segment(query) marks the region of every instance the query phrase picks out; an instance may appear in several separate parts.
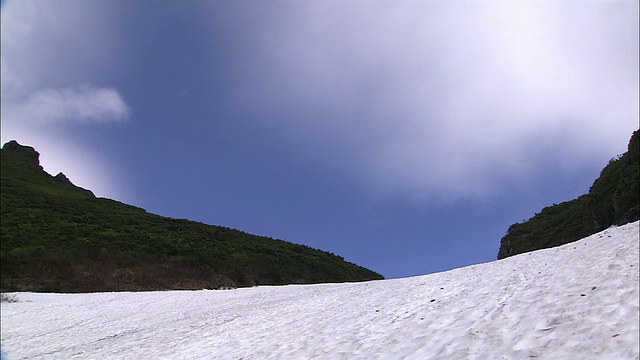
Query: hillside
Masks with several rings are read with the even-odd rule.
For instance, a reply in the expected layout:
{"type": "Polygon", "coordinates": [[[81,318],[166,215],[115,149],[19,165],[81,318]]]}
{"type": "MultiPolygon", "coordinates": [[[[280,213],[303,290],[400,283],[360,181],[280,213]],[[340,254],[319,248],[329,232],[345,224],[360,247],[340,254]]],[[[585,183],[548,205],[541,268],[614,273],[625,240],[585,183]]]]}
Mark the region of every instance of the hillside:
{"type": "Polygon", "coordinates": [[[40,167],[38,151],[13,141],[5,144],[1,151],[1,169],[0,208],[1,212],[0,239],[1,287],[3,291],[81,292],[219,288],[275,284],[340,282],[382,279],[381,275],[346,261],[341,257],[330,253],[275,239],[253,235],[229,228],[208,225],[188,220],[171,219],[148,213],[142,209],[105,198],[96,198],[91,191],[74,186],[62,173],[52,177],[40,167]]]}
{"type": "Polygon", "coordinates": [[[103,359],[439,359],[638,359],[640,352],[638,307],[639,285],[639,253],[638,222],[611,228],[575,243],[511,257],[507,259],[417,277],[358,283],[257,287],[225,291],[120,292],[116,293],[70,294],[25,293],[10,294],[18,301],[1,303],[1,340],[8,359],[71,358],[103,359]]]}
{"type": "Polygon", "coordinates": [[[588,193],[570,201],[547,207],[526,222],[513,224],[502,239],[498,255],[499,259],[518,254],[540,249],[552,247],[572,242],[607,228],[612,225],[622,225],[639,219],[640,167],[640,146],[639,131],[635,131],[630,139],[627,152],[611,160],[595,181],[588,193]]]}

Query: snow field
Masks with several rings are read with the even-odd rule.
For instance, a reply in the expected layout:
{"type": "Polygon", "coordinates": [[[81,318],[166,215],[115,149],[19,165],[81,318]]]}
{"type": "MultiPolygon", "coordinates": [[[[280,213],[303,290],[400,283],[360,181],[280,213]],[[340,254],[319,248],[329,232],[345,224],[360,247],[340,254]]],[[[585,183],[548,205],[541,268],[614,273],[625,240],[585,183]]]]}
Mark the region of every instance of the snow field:
{"type": "Polygon", "coordinates": [[[125,293],[64,294],[16,293],[19,302],[1,304],[1,331],[2,347],[9,360],[35,358],[68,359],[198,359],[203,358],[242,359],[360,359],[639,359],[639,228],[636,222],[619,227],[614,227],[571,244],[512,257],[506,259],[418,277],[359,283],[259,287],[224,291],[181,291],[125,293]]]}

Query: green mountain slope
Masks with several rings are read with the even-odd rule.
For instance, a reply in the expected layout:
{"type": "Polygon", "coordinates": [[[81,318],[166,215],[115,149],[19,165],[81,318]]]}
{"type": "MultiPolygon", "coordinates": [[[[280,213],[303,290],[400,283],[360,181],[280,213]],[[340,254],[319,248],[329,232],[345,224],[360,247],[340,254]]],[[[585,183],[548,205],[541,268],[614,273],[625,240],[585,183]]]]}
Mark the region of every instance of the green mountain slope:
{"type": "Polygon", "coordinates": [[[575,241],[605,229],[612,225],[619,225],[638,220],[640,216],[639,203],[640,183],[639,179],[640,175],[639,163],[640,151],[639,131],[635,131],[630,140],[627,152],[620,156],[611,160],[591,187],[589,193],[573,200],[545,208],[526,222],[513,224],[502,239],[498,255],[499,259],[518,254],[545,248],[553,247],[575,241]]]}
{"type": "Polygon", "coordinates": [[[132,290],[193,289],[248,286],[270,284],[337,282],[383,279],[381,275],[351,263],[334,254],[274,239],[252,235],[237,230],[185,220],[172,219],[148,213],[142,209],[105,198],[96,198],[92,192],[75,186],[61,173],[54,177],[45,172],[39,164],[39,154],[33,149],[13,141],[4,145],[1,151],[1,171],[0,206],[1,210],[0,241],[1,287],[3,291],[26,291],[79,292],[132,290]]]}

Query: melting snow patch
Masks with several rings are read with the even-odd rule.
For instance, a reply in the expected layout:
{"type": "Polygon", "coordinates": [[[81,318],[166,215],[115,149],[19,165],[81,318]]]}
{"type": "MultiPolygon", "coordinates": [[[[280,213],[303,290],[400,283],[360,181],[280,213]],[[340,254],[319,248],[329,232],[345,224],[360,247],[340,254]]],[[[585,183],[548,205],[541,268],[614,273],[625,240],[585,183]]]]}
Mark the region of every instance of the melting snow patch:
{"type": "Polygon", "coordinates": [[[410,278],[360,283],[258,287],[225,291],[183,291],[128,293],[62,294],[24,293],[14,294],[20,301],[1,304],[1,330],[2,348],[10,360],[31,358],[172,359],[218,358],[223,359],[383,358],[438,359],[484,359],[493,358],[516,359],[542,358],[553,359],[637,359],[639,355],[639,230],[637,222],[612,228],[571,244],[445,272],[410,278]]]}

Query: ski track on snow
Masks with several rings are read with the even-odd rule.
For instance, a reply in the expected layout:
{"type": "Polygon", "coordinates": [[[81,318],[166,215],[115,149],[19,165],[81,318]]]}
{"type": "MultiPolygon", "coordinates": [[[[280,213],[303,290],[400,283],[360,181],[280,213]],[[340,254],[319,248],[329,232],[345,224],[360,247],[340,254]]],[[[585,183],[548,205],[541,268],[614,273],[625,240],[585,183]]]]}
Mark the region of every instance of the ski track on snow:
{"type": "Polygon", "coordinates": [[[614,227],[571,244],[520,255],[497,261],[418,277],[358,283],[258,287],[223,291],[173,291],[159,292],[71,294],[14,293],[20,302],[1,304],[1,346],[9,360],[37,358],[66,359],[188,359],[209,358],[232,359],[300,358],[365,359],[639,359],[639,257],[638,222],[618,227],[614,227]]]}

